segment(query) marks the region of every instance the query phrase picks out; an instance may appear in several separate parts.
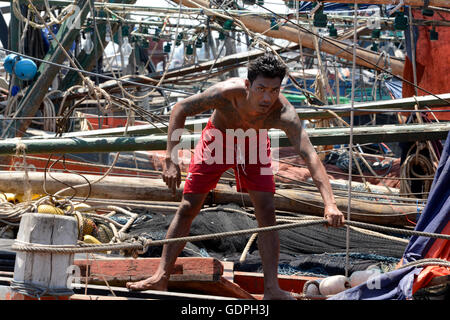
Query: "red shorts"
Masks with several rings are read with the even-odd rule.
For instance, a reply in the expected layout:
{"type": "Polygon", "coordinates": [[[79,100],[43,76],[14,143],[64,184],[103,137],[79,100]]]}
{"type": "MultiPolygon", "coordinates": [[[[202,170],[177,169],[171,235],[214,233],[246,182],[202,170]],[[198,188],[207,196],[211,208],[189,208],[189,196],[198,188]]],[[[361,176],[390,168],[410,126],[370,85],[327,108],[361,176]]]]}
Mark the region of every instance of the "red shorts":
{"type": "Polygon", "coordinates": [[[206,193],[215,188],[222,174],[228,169],[233,168],[237,185],[236,186],[238,192],[248,192],[247,190],[261,191],[275,193],[275,185],[271,165],[270,139],[268,138],[267,131],[262,131],[258,132],[252,129],[245,131],[239,129],[228,133],[228,134],[215,128],[209,120],[206,126],[203,130],[201,137],[195,148],[194,154],[191,160],[187,176],[185,182],[183,193],[206,193]]]}

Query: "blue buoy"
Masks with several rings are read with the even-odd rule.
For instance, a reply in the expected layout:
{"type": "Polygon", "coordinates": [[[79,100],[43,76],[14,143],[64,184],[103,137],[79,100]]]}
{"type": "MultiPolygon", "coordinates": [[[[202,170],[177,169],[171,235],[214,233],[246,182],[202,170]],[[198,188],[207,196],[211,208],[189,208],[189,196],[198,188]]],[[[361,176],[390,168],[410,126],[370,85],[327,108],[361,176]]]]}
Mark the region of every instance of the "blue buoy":
{"type": "Polygon", "coordinates": [[[14,85],[11,89],[11,96],[13,96],[13,97],[17,95],[17,94],[20,90],[20,89],[19,87],[14,85]]]}
{"type": "Polygon", "coordinates": [[[24,58],[17,62],[14,70],[16,75],[19,79],[27,81],[33,79],[37,72],[37,67],[35,63],[32,60],[24,58]]]}
{"type": "Polygon", "coordinates": [[[10,54],[6,56],[4,60],[4,67],[7,72],[11,74],[13,71],[15,63],[21,58],[16,55],[17,54],[10,54]]]}

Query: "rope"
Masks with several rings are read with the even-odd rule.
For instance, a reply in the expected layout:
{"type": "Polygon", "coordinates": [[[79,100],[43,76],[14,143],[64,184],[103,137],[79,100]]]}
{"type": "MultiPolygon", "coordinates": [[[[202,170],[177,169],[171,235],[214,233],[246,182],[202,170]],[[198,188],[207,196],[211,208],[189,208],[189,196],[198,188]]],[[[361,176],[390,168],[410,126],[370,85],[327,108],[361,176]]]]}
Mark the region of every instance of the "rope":
{"type": "Polygon", "coordinates": [[[428,258],[426,259],[422,259],[410,262],[398,267],[398,269],[401,269],[410,267],[414,266],[416,267],[420,267],[432,265],[436,265],[445,267],[449,268],[450,266],[450,261],[444,260],[445,259],[432,258],[428,258]]]}
{"type": "MultiPolygon", "coordinates": [[[[299,227],[323,224],[328,224],[326,219],[306,219],[303,221],[266,227],[254,228],[242,230],[202,235],[167,239],[161,240],[156,240],[146,239],[142,237],[125,239],[129,241],[127,242],[112,244],[80,244],[76,246],[72,245],[47,245],[27,243],[22,241],[16,240],[14,244],[11,246],[12,250],[17,251],[66,254],[92,252],[114,250],[130,250],[133,255],[146,252],[149,246],[159,246],[172,243],[201,241],[220,238],[230,236],[235,236],[280,230],[299,227]]],[[[444,234],[437,234],[425,232],[399,229],[368,224],[366,223],[352,221],[348,221],[343,224],[364,228],[389,232],[401,233],[407,235],[413,235],[450,240],[450,235],[444,234]]],[[[128,237],[123,234],[122,236],[128,237]]]]}
{"type": "Polygon", "coordinates": [[[26,243],[18,240],[13,244],[11,248],[16,251],[37,252],[48,252],[66,254],[74,253],[91,252],[110,250],[124,250],[128,249],[135,250],[143,249],[145,253],[148,246],[159,246],[172,243],[201,241],[213,239],[217,239],[228,236],[236,236],[248,234],[252,234],[258,232],[267,232],[303,226],[313,225],[327,223],[325,219],[321,220],[313,219],[289,224],[241,230],[195,236],[191,236],[153,241],[153,240],[138,237],[138,239],[131,239],[133,243],[111,244],[97,244],[80,244],[79,246],[67,245],[58,246],[54,245],[46,245],[26,243]]]}
{"type": "MultiPolygon", "coordinates": [[[[349,148],[348,152],[349,154],[348,182],[348,194],[347,217],[347,221],[351,220],[350,219],[351,200],[352,186],[351,188],[352,178],[352,171],[353,149],[353,138],[354,116],[354,102],[355,80],[356,58],[356,53],[357,33],[356,29],[357,23],[357,12],[358,6],[355,2],[354,9],[354,23],[353,36],[352,59],[352,63],[351,100],[350,123],[349,148]]],[[[347,228],[346,233],[346,253],[345,272],[345,276],[348,276],[349,268],[349,262],[350,240],[350,228],[347,228]]],[[[355,162],[357,165],[358,163],[356,160],[355,162]]],[[[362,172],[359,173],[362,175],[362,172]]]]}
{"type": "Polygon", "coordinates": [[[255,234],[252,234],[247,243],[240,257],[239,262],[241,263],[245,261],[246,257],[251,246],[256,238],[258,234],[257,233],[253,233],[255,234]]]}
{"type": "Polygon", "coordinates": [[[404,162],[400,168],[400,177],[408,179],[401,180],[400,185],[400,194],[412,194],[412,181],[408,178],[415,177],[423,180],[422,191],[424,197],[428,194],[431,188],[432,181],[427,179],[434,176],[435,171],[432,163],[429,158],[418,152],[424,149],[427,149],[424,143],[417,143],[412,145],[408,151],[407,156],[404,162]],[[417,173],[414,167],[423,169],[423,173],[417,173]],[[416,149],[414,153],[413,151],[414,147],[416,149]]]}
{"type": "Polygon", "coordinates": [[[10,283],[10,288],[15,291],[24,295],[34,297],[39,299],[43,296],[68,296],[74,294],[73,290],[66,288],[50,288],[43,286],[22,281],[12,280],[10,283]]]}
{"type": "MultiPolygon", "coordinates": [[[[57,17],[54,16],[50,8],[47,0],[44,1],[46,14],[48,14],[50,18],[50,22],[46,24],[40,24],[36,23],[30,19],[22,15],[20,7],[19,0],[13,0],[12,5],[13,12],[16,17],[23,22],[27,23],[34,28],[40,29],[44,29],[48,26],[55,25],[60,25],[71,16],[76,12],[76,0],[74,3],[67,6],[62,9],[60,15],[57,17]]],[[[40,16],[42,20],[44,19],[40,16]]]]}
{"type": "Polygon", "coordinates": [[[371,224],[355,221],[347,221],[343,223],[350,226],[353,226],[371,230],[379,231],[383,231],[389,233],[396,233],[404,235],[413,236],[419,236],[440,239],[450,240],[450,234],[439,234],[427,232],[411,230],[408,230],[382,226],[371,224]]]}

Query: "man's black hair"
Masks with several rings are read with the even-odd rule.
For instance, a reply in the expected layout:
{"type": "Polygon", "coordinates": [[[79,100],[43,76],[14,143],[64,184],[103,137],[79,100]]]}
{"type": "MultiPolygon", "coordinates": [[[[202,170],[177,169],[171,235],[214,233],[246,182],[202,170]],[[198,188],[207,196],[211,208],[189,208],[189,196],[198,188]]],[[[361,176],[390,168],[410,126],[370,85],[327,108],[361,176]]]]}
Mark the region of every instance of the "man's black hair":
{"type": "Polygon", "coordinates": [[[248,68],[248,79],[252,85],[252,83],[256,79],[258,75],[262,75],[264,77],[270,78],[274,78],[279,77],[281,81],[284,79],[286,72],[286,68],[282,61],[273,54],[271,53],[265,53],[264,55],[259,57],[253,61],[249,63],[248,68]]]}

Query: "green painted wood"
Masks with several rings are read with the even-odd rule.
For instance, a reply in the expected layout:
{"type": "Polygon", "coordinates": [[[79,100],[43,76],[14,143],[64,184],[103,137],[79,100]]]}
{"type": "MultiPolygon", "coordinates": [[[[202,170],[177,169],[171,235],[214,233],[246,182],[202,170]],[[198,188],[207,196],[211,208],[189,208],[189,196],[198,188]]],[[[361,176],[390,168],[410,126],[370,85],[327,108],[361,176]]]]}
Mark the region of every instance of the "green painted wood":
{"type": "MultiPolygon", "coordinates": [[[[27,154],[68,153],[85,153],[150,150],[166,150],[167,136],[162,134],[152,134],[152,135],[132,137],[75,137],[28,139],[6,139],[0,141],[0,155],[11,155],[16,153],[17,143],[25,144],[27,154]]],[[[432,124],[389,125],[353,128],[353,143],[366,143],[446,139],[450,127],[450,123],[432,124]]],[[[313,145],[324,145],[345,144],[349,143],[349,128],[320,128],[318,129],[305,129],[313,145]]],[[[291,144],[285,133],[279,130],[269,130],[272,147],[283,146],[290,146],[291,144]]],[[[200,137],[200,133],[182,135],[179,147],[190,149],[194,148],[200,137]]]]}
{"type": "MultiPolygon", "coordinates": [[[[42,63],[39,68],[34,83],[29,88],[20,102],[16,113],[16,117],[33,117],[38,110],[54,78],[60,70],[58,66],[42,63]]],[[[86,17],[89,12],[89,5],[88,0],[78,0],[77,4],[80,10],[75,14],[74,19],[68,19],[64,22],[56,35],[56,37],[63,46],[65,50],[69,50],[80,31],[81,26],[86,17]]],[[[67,57],[55,41],[52,41],[48,53],[43,59],[54,63],[61,64],[67,57]]],[[[13,126],[10,127],[7,133],[8,137],[18,136],[19,137],[23,136],[32,119],[16,120],[13,126]]]]}

